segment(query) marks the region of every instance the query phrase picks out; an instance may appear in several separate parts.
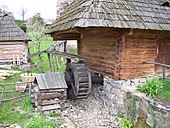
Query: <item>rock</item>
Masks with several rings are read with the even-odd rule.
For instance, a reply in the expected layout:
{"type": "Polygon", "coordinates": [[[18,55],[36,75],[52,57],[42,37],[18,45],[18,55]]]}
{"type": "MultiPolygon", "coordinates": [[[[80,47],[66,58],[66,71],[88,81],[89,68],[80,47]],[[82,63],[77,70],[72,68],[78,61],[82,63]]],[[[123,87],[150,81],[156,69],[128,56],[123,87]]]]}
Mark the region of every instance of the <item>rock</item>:
{"type": "Polygon", "coordinates": [[[130,86],[131,83],[130,80],[127,80],[123,82],[122,85],[123,86],[130,86]]]}
{"type": "Polygon", "coordinates": [[[109,92],[111,91],[112,87],[111,85],[107,85],[103,88],[109,92]]]}

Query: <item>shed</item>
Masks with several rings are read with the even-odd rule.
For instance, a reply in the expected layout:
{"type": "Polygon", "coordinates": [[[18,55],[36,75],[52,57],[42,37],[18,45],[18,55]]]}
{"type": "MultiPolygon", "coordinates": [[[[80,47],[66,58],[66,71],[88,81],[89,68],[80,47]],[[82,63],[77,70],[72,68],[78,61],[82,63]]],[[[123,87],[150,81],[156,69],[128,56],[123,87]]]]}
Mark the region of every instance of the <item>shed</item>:
{"type": "Polygon", "coordinates": [[[59,18],[54,21],[50,27],[47,32],[56,40],[71,40],[73,39],[78,41],[78,54],[86,57],[86,63],[90,69],[99,73],[110,77],[116,80],[146,77],[159,71],[159,68],[154,65],[144,64],[143,62],[147,61],[164,63],[166,64],[170,64],[170,13],[169,0],[74,0],[68,8],[63,12],[59,18]]]}
{"type": "Polygon", "coordinates": [[[0,64],[11,64],[18,65],[28,63],[28,41],[30,40],[26,35],[22,29],[16,24],[13,18],[6,14],[0,13],[0,64]]]}
{"type": "Polygon", "coordinates": [[[50,72],[48,73],[37,74],[35,78],[34,85],[31,90],[32,93],[31,98],[33,99],[33,103],[36,111],[42,111],[57,110],[58,108],[58,111],[61,107],[60,105],[63,103],[66,98],[66,91],[67,85],[64,78],[63,74],[59,72],[55,72],[55,73],[50,72]]]}

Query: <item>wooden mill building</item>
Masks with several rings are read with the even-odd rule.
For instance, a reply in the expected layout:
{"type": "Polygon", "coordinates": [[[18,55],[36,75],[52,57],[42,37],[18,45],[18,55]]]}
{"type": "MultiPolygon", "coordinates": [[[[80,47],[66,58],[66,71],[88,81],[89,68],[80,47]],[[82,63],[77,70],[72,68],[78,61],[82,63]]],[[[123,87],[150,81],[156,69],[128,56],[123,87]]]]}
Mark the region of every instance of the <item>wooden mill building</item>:
{"type": "Polygon", "coordinates": [[[146,61],[163,63],[170,64],[170,1],[168,0],[74,0],[71,4],[53,24],[52,24],[47,33],[51,34],[54,40],[78,40],[78,54],[86,57],[87,59],[85,61],[89,68],[101,74],[106,75],[116,80],[123,79],[146,77],[150,74],[156,73],[160,69],[155,65],[142,63],[146,61]]]}
{"type": "Polygon", "coordinates": [[[13,18],[6,14],[0,13],[0,64],[11,64],[18,65],[26,63],[28,63],[28,41],[30,40],[26,35],[22,29],[16,24],[13,18]]]}

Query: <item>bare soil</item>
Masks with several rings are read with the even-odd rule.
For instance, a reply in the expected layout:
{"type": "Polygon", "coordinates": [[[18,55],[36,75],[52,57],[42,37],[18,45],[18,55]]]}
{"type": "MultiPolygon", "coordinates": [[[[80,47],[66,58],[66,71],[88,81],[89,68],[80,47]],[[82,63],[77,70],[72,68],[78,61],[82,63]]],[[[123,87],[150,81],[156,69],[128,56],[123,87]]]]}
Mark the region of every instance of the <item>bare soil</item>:
{"type": "Polygon", "coordinates": [[[100,88],[102,86],[97,86],[93,88],[92,92],[88,98],[87,99],[72,101],[67,101],[66,105],[66,109],[62,112],[65,117],[67,122],[62,126],[61,127],[65,128],[69,127],[67,128],[119,128],[118,124],[120,120],[111,110],[109,110],[105,107],[104,106],[99,98],[100,88]]]}

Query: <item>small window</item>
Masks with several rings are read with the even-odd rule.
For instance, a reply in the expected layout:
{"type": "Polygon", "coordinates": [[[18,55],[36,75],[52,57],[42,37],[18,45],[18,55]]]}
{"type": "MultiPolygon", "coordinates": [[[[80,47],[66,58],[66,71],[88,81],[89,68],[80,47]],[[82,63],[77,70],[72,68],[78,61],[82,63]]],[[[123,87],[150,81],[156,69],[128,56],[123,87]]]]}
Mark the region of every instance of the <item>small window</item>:
{"type": "Polygon", "coordinates": [[[165,2],[161,5],[163,6],[170,7],[170,3],[169,2],[165,2]]]}

